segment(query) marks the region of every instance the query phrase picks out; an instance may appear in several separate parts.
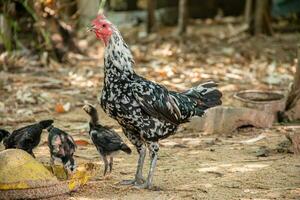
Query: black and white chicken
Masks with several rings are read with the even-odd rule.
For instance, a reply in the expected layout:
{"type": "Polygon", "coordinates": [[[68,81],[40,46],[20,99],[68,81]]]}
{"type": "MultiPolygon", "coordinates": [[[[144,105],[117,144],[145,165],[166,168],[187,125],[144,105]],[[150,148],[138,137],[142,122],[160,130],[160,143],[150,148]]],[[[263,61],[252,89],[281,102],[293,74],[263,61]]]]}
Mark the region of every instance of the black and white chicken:
{"type": "Polygon", "coordinates": [[[134,72],[134,60],[129,48],[123,39],[120,33],[114,25],[102,15],[98,15],[92,22],[90,30],[96,34],[97,39],[101,40],[105,44],[104,63],[104,84],[100,100],[101,106],[108,115],[116,120],[122,127],[124,133],[131,142],[136,148],[139,154],[138,165],[134,180],[123,182],[126,184],[133,184],[140,188],[149,188],[151,187],[159,149],[158,141],[174,134],[178,126],[182,123],[186,122],[193,116],[202,116],[207,109],[221,104],[221,98],[222,94],[216,87],[217,85],[212,81],[201,84],[184,92],[169,91],[163,86],[145,79],[134,72]],[[150,152],[150,168],[146,182],[142,176],[142,171],[146,150],[146,146],[150,152]]]}
{"type": "Polygon", "coordinates": [[[83,109],[86,113],[90,115],[90,120],[89,124],[90,128],[89,133],[91,139],[96,147],[102,158],[104,163],[104,177],[106,174],[108,169],[108,167],[110,172],[112,171],[113,163],[113,156],[119,151],[123,151],[128,154],[132,153],[131,152],[131,149],[125,144],[120,136],[115,132],[105,127],[100,124],[98,118],[98,114],[96,108],[89,104],[86,104],[83,108],[83,109]]]}
{"type": "Polygon", "coordinates": [[[76,168],[76,164],[73,156],[77,147],[73,138],[73,137],[64,131],[51,125],[51,126],[47,128],[48,132],[49,132],[48,139],[48,146],[50,150],[50,154],[51,158],[50,159],[50,164],[53,172],[53,167],[55,160],[59,160],[63,163],[64,169],[68,177],[74,172],[76,168]]]}
{"type": "Polygon", "coordinates": [[[13,131],[3,142],[6,149],[13,148],[21,149],[26,151],[30,154],[35,158],[35,155],[34,155],[32,150],[40,143],[42,130],[48,128],[53,122],[53,120],[44,120],[37,123],[33,124],[13,131]]]}

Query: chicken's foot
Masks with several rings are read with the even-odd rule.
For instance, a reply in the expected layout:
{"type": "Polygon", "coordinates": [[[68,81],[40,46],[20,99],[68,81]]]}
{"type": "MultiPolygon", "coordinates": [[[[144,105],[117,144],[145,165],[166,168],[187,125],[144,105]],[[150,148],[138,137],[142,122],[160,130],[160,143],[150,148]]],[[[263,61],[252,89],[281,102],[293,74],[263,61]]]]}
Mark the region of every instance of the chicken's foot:
{"type": "Polygon", "coordinates": [[[143,184],[136,185],[135,187],[139,189],[151,189],[152,185],[153,178],[154,172],[156,166],[157,158],[159,147],[158,143],[156,142],[151,142],[148,146],[151,161],[150,162],[150,167],[147,179],[143,184]]]}

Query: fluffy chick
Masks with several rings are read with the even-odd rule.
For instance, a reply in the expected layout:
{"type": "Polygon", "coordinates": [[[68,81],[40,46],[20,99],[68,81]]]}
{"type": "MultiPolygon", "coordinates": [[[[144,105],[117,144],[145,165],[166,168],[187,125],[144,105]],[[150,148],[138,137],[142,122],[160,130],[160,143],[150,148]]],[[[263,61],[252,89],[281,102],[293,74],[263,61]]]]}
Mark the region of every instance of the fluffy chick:
{"type": "Polygon", "coordinates": [[[4,145],[6,149],[13,148],[21,149],[26,151],[34,157],[35,157],[32,150],[40,143],[42,130],[48,128],[53,122],[53,120],[44,120],[37,123],[30,125],[24,127],[13,131],[11,135],[4,140],[4,145]]]}
{"type": "Polygon", "coordinates": [[[74,172],[76,168],[76,164],[73,156],[77,147],[74,140],[71,135],[70,135],[64,131],[51,125],[48,129],[47,129],[49,133],[48,138],[48,144],[50,152],[51,157],[50,160],[50,164],[53,172],[53,167],[55,160],[59,160],[63,163],[64,169],[67,175],[68,176],[74,172]]]}
{"type": "Polygon", "coordinates": [[[106,174],[108,169],[108,167],[110,172],[112,171],[113,163],[113,157],[115,153],[121,150],[128,154],[132,153],[131,152],[131,149],[125,144],[120,136],[115,132],[105,127],[100,124],[98,118],[98,114],[96,108],[89,104],[86,104],[83,108],[83,109],[91,118],[89,123],[90,127],[89,134],[91,139],[96,147],[102,158],[104,163],[105,168],[104,169],[104,177],[106,174]]]}

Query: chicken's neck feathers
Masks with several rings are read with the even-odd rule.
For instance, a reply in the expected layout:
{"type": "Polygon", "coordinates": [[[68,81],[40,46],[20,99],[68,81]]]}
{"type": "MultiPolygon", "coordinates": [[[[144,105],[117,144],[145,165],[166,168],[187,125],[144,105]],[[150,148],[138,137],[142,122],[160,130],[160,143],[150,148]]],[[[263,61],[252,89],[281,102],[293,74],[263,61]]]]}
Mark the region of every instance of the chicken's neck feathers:
{"type": "Polygon", "coordinates": [[[132,76],[134,73],[133,67],[134,63],[133,57],[131,52],[129,48],[123,39],[119,31],[115,28],[113,29],[115,29],[109,41],[108,45],[105,50],[104,62],[106,79],[109,78],[107,75],[111,75],[114,76],[114,80],[117,76],[132,76]]]}

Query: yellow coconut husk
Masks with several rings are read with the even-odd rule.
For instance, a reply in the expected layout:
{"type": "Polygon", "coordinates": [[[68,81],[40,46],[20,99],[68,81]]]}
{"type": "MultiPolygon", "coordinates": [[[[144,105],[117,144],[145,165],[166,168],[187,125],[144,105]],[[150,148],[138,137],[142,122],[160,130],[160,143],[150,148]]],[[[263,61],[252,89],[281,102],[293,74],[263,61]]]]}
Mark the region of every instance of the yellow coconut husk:
{"type": "Polygon", "coordinates": [[[43,165],[34,159],[31,155],[26,152],[22,150],[16,149],[8,149],[0,152],[0,190],[15,189],[24,189],[28,188],[37,187],[41,185],[36,183],[41,183],[43,187],[44,182],[50,183],[54,183],[54,184],[58,182],[57,178],[50,173],[43,165]]]}
{"type": "Polygon", "coordinates": [[[70,180],[66,180],[66,176],[62,166],[54,166],[55,175],[54,175],[43,164],[34,159],[31,155],[24,151],[19,149],[8,149],[0,152],[0,199],[32,199],[43,198],[60,195],[66,193],[76,190],[87,182],[91,176],[91,171],[85,166],[79,166],[74,174],[70,178],[70,180]],[[56,176],[57,175],[64,180],[63,181],[59,181],[56,176]]]}
{"type": "Polygon", "coordinates": [[[31,156],[31,155],[24,151],[19,149],[8,149],[0,152],[0,199],[29,199],[47,197],[59,195],[70,191],[67,183],[58,181],[56,177],[40,163],[31,156]]]}

